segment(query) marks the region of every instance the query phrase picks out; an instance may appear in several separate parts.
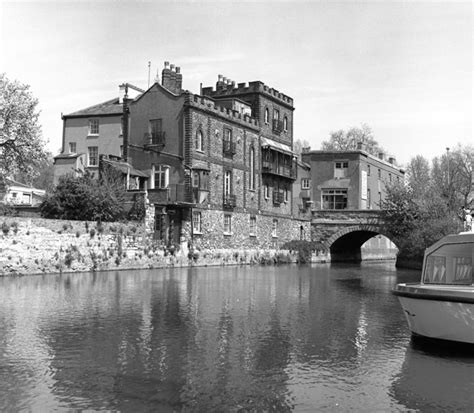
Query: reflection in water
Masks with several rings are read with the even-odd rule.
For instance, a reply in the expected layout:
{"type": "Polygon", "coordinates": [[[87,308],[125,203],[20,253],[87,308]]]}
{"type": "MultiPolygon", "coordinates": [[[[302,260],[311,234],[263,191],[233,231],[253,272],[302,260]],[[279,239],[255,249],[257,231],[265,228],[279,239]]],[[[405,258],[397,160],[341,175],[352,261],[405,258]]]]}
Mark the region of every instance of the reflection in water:
{"type": "Polygon", "coordinates": [[[305,411],[326,410],[403,411],[407,409],[462,410],[471,403],[473,356],[427,354],[413,345],[397,300],[389,293],[395,283],[419,278],[417,272],[399,272],[389,264],[367,264],[359,266],[337,265],[267,267],[197,268],[14,278],[0,278],[0,389],[0,411],[20,410],[47,411],[74,409],[137,411],[305,411]],[[433,388],[425,385],[435,376],[433,388]],[[455,383],[442,390],[442,383],[455,383]]]}

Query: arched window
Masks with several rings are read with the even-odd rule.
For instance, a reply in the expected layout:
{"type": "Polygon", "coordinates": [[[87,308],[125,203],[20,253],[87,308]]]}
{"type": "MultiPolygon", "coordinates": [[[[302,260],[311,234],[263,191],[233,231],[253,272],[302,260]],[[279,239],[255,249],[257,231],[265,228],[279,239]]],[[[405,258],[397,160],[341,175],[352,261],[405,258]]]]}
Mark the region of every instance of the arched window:
{"type": "Polygon", "coordinates": [[[203,151],[203,135],[201,129],[200,129],[196,132],[195,145],[195,149],[199,151],[203,151]]]}
{"type": "Polygon", "coordinates": [[[251,147],[250,150],[249,159],[250,165],[249,188],[251,190],[255,190],[255,151],[254,147],[251,147]]]}
{"type": "Polygon", "coordinates": [[[285,132],[288,131],[288,119],[285,115],[283,122],[283,127],[285,132]]]}
{"type": "Polygon", "coordinates": [[[267,108],[265,108],[264,117],[264,123],[267,124],[269,123],[269,109],[267,108]]]}

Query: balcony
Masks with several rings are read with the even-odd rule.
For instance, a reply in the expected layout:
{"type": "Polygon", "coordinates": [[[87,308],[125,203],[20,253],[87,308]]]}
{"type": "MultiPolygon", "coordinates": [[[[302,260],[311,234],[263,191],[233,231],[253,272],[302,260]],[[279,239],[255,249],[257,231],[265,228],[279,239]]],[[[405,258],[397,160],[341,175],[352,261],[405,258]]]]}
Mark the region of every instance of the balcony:
{"type": "Polygon", "coordinates": [[[228,194],[223,196],[223,207],[227,209],[232,209],[236,207],[236,195],[232,194],[228,194]]]}
{"type": "Polygon", "coordinates": [[[236,152],[236,146],[235,142],[229,141],[224,141],[223,144],[223,155],[227,157],[231,157],[231,159],[236,152]]]}
{"type": "Polygon", "coordinates": [[[148,195],[150,203],[157,204],[166,205],[175,204],[173,205],[182,204],[193,204],[193,195],[191,190],[187,188],[184,184],[174,184],[169,186],[166,188],[157,188],[148,190],[148,195]]]}
{"type": "Polygon", "coordinates": [[[278,206],[284,202],[284,194],[285,193],[276,191],[277,192],[273,192],[273,204],[278,206]]]}
{"type": "Polygon", "coordinates": [[[150,148],[154,147],[163,148],[165,145],[166,141],[165,132],[155,132],[153,133],[145,133],[144,136],[144,144],[145,148],[150,148]]]}
{"type": "Polygon", "coordinates": [[[282,121],[278,119],[274,119],[273,121],[272,128],[273,133],[280,135],[283,130],[283,121],[282,121]]]}
{"type": "Polygon", "coordinates": [[[296,179],[296,168],[286,165],[278,165],[277,163],[268,161],[262,161],[262,172],[269,174],[276,175],[292,179],[296,179]]]}

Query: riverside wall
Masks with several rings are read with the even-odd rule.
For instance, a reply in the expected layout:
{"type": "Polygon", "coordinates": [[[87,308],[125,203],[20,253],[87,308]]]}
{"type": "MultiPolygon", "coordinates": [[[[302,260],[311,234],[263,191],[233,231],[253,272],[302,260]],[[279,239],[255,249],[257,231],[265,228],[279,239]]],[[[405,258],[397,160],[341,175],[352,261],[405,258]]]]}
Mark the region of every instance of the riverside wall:
{"type": "Polygon", "coordinates": [[[296,261],[296,256],[284,250],[266,249],[212,249],[200,250],[186,244],[170,247],[162,245],[148,234],[144,224],[137,222],[115,223],[99,223],[88,221],[69,221],[38,218],[14,217],[0,218],[0,276],[51,273],[97,271],[196,266],[288,263],[296,261]]]}

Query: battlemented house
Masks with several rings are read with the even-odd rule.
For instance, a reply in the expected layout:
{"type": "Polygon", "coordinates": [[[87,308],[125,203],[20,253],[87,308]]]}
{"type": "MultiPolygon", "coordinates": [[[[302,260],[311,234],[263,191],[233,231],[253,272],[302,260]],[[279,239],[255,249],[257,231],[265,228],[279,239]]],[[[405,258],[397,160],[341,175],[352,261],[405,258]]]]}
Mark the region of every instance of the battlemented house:
{"type": "Polygon", "coordinates": [[[216,86],[202,88],[199,95],[183,90],[183,77],[179,67],[165,63],[160,82],[154,83],[146,92],[126,83],[121,86],[119,97],[97,105],[63,116],[63,144],[61,154],[55,157],[55,183],[62,174],[86,170],[97,175],[104,163],[119,170],[126,176],[127,188],[130,192],[146,193],[155,238],[166,244],[178,244],[187,241],[197,247],[210,248],[246,248],[277,247],[292,239],[310,239],[311,196],[308,191],[310,179],[308,164],[298,160],[293,150],[293,99],[259,81],[237,84],[219,75],[216,86]]]}
{"type": "Polygon", "coordinates": [[[293,151],[293,99],[258,81],[238,84],[219,76],[215,87],[204,87],[199,95],[181,89],[183,79],[180,69],[165,63],[161,84],[157,82],[137,98],[126,102],[126,117],[124,121],[124,160],[150,176],[147,185],[148,199],[154,210],[155,236],[167,243],[177,243],[184,238],[198,247],[212,248],[251,247],[276,247],[289,240],[310,237],[310,210],[305,214],[294,192],[298,166],[293,151]]]}

